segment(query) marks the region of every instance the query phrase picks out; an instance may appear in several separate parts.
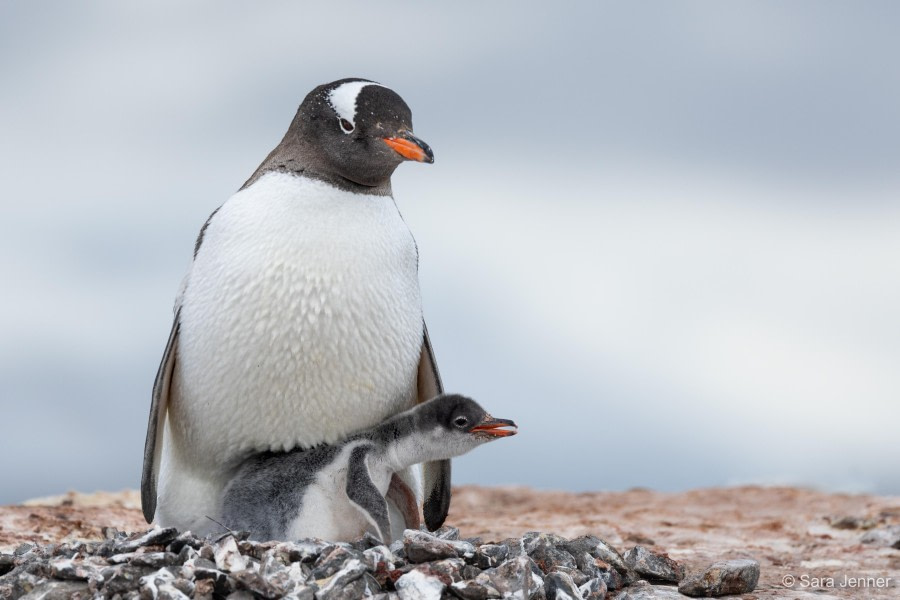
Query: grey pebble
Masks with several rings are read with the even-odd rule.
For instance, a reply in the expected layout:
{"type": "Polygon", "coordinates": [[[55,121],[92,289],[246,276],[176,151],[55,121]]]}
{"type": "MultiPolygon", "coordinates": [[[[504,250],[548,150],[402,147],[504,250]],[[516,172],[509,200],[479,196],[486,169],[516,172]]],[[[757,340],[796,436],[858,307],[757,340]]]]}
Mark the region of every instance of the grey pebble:
{"type": "Polygon", "coordinates": [[[583,600],[583,595],[573,580],[568,574],[560,572],[552,572],[545,577],[544,582],[545,595],[548,600],[583,600]]]}
{"type": "Polygon", "coordinates": [[[684,568],[666,555],[653,552],[645,547],[638,545],[629,550],[624,557],[627,566],[650,582],[657,583],[679,583],[684,576],[684,568]]]}
{"type": "Polygon", "coordinates": [[[739,559],[717,562],[699,572],[691,574],[682,580],[678,587],[680,593],[690,596],[716,596],[743,594],[753,591],[757,585],[760,573],[760,565],[756,560],[739,559]]]}

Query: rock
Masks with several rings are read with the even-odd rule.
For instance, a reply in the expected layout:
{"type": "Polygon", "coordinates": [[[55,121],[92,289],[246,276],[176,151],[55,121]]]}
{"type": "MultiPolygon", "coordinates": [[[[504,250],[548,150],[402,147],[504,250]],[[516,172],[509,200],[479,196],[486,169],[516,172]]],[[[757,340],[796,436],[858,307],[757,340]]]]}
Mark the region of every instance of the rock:
{"type": "Polygon", "coordinates": [[[403,542],[405,553],[410,562],[417,563],[447,558],[468,557],[473,557],[475,552],[474,546],[468,542],[460,541],[445,540],[425,532],[408,529],[404,531],[403,542]]]}
{"type": "Polygon", "coordinates": [[[86,600],[92,597],[87,583],[72,581],[46,581],[32,587],[29,592],[19,597],[22,600],[86,600]]]}
{"type": "Polygon", "coordinates": [[[275,599],[283,597],[287,593],[293,590],[294,587],[292,583],[287,588],[276,585],[274,581],[263,576],[259,573],[247,569],[234,574],[235,586],[238,590],[244,590],[253,594],[255,598],[275,599]]]}
{"type": "Polygon", "coordinates": [[[28,553],[35,549],[35,545],[30,543],[22,543],[15,549],[13,554],[18,557],[23,556],[28,553]]]}
{"type": "Polygon", "coordinates": [[[506,545],[484,544],[477,548],[474,554],[473,559],[474,564],[482,569],[492,568],[497,566],[506,560],[509,555],[509,547],[506,545]]]}
{"type": "Polygon", "coordinates": [[[351,560],[356,560],[365,562],[365,555],[361,552],[352,548],[348,548],[335,545],[331,550],[325,549],[314,564],[311,575],[313,579],[318,580],[325,579],[332,576],[339,571],[351,560]]]}
{"type": "Polygon", "coordinates": [[[447,525],[445,525],[440,528],[431,534],[443,540],[454,541],[458,541],[460,538],[460,532],[458,528],[447,525]]]}
{"type": "Polygon", "coordinates": [[[447,589],[454,595],[464,600],[483,600],[501,598],[502,596],[498,590],[489,583],[469,580],[466,580],[454,583],[447,589]]]}
{"type": "Polygon", "coordinates": [[[321,540],[304,540],[297,542],[285,542],[276,544],[273,549],[275,556],[281,559],[286,565],[298,561],[311,563],[316,561],[324,549],[330,545],[321,540]]]}
{"type": "Polygon", "coordinates": [[[0,576],[4,575],[9,572],[12,571],[15,566],[15,556],[10,554],[0,554],[0,576]]]}
{"type": "Polygon", "coordinates": [[[363,536],[352,543],[353,548],[360,551],[364,551],[371,548],[383,545],[383,541],[376,537],[371,533],[367,531],[363,536]]]}
{"type": "Polygon", "coordinates": [[[509,538],[502,541],[501,544],[507,547],[507,558],[514,558],[526,554],[524,545],[521,539],[517,538],[509,538]]]}
{"type": "Polygon", "coordinates": [[[553,571],[562,570],[571,575],[576,569],[576,562],[572,555],[568,552],[549,545],[538,545],[530,555],[532,559],[544,573],[549,573],[553,571]]]}
{"type": "Polygon", "coordinates": [[[653,585],[646,581],[641,580],[616,594],[611,600],[684,600],[685,596],[679,593],[675,587],[662,585],[653,585]]]}
{"type": "Polygon", "coordinates": [[[528,532],[523,535],[521,540],[526,553],[530,555],[539,548],[544,547],[563,547],[568,541],[567,539],[552,533],[528,532]]]}
{"type": "Polygon", "coordinates": [[[891,547],[896,549],[900,549],[900,524],[871,530],[862,536],[861,542],[865,544],[871,544],[886,547],[891,547]]]}
{"type": "Polygon", "coordinates": [[[475,580],[482,583],[486,580],[505,597],[513,596],[526,600],[534,598],[542,598],[544,594],[544,583],[537,566],[528,556],[519,556],[508,560],[496,568],[487,570],[479,575],[475,580]]]}
{"type": "Polygon", "coordinates": [[[466,565],[463,559],[457,558],[451,558],[432,562],[425,566],[421,567],[417,567],[417,570],[422,570],[428,574],[433,575],[438,577],[447,585],[463,580],[461,572],[466,565]]]}
{"type": "Polygon", "coordinates": [[[447,586],[440,578],[434,575],[427,574],[420,570],[413,570],[399,577],[395,583],[400,600],[440,600],[444,591],[447,586]]]}
{"type": "Polygon", "coordinates": [[[135,554],[130,562],[134,566],[150,567],[158,569],[167,566],[178,564],[178,555],[171,552],[153,552],[151,553],[141,553],[135,554]]]}
{"type": "Polygon", "coordinates": [[[195,586],[199,586],[199,581],[206,580],[211,581],[213,586],[213,593],[217,596],[225,596],[234,590],[234,581],[230,580],[227,574],[217,569],[214,563],[201,558],[196,561],[194,568],[195,586]]]}
{"type": "Polygon", "coordinates": [[[116,553],[126,553],[135,551],[140,547],[157,545],[166,546],[176,538],[178,531],[174,528],[154,528],[141,535],[137,535],[115,543],[115,549],[116,553]]]}
{"type": "Polygon", "coordinates": [[[600,578],[596,578],[590,580],[579,587],[579,591],[580,591],[584,600],[604,600],[607,596],[608,589],[604,580],[600,578]]]}
{"type": "Polygon", "coordinates": [[[572,579],[568,574],[560,572],[554,572],[547,575],[544,579],[544,589],[547,600],[583,600],[583,595],[572,579]]]}
{"type": "Polygon", "coordinates": [[[366,572],[366,566],[358,559],[350,559],[344,567],[325,580],[318,582],[319,589],[314,596],[319,600],[349,600],[363,597],[366,586],[366,581],[360,581],[366,572]]]}
{"type": "Polygon", "coordinates": [[[645,547],[638,545],[629,550],[624,557],[626,565],[637,573],[653,583],[678,583],[684,576],[684,568],[665,554],[654,553],[645,547]]]}
{"type": "Polygon", "coordinates": [[[241,555],[238,549],[236,539],[232,536],[228,535],[215,544],[214,549],[214,558],[216,566],[219,570],[229,572],[234,572],[243,570],[247,568],[247,559],[241,555]]]}
{"type": "Polygon", "coordinates": [[[594,558],[598,558],[607,563],[624,575],[628,573],[630,569],[626,564],[624,557],[614,548],[603,540],[595,536],[588,535],[576,538],[566,543],[563,547],[574,556],[584,551],[594,558]]]}
{"type": "Polygon", "coordinates": [[[482,569],[472,565],[467,564],[461,569],[460,574],[463,580],[472,580],[476,578],[482,571],[482,569]]]}
{"type": "Polygon", "coordinates": [[[66,580],[75,580],[86,581],[91,578],[99,578],[100,574],[101,568],[106,566],[106,562],[96,557],[89,557],[86,559],[77,559],[67,558],[55,559],[50,561],[50,576],[55,579],[66,580]]]}
{"type": "Polygon", "coordinates": [[[152,569],[127,565],[120,565],[113,567],[109,567],[101,571],[102,583],[99,587],[105,597],[110,597],[116,594],[124,595],[139,588],[141,578],[151,573],[152,569]]]}
{"type": "Polygon", "coordinates": [[[177,554],[186,546],[190,546],[195,550],[199,550],[203,545],[203,541],[195,536],[188,530],[177,535],[169,544],[166,549],[168,551],[177,554]]]}
{"type": "Polygon", "coordinates": [[[756,560],[741,559],[716,562],[700,572],[694,573],[682,580],[678,587],[680,593],[690,596],[717,596],[741,594],[749,593],[755,589],[760,575],[760,565],[756,560]]]}

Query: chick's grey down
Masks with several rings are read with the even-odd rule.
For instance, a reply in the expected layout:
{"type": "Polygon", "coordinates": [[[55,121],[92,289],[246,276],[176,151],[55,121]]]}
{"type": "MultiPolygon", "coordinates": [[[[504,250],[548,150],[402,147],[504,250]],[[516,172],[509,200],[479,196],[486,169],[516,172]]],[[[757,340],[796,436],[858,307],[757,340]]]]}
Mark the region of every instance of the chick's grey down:
{"type": "MultiPolygon", "coordinates": [[[[256,452],[282,451],[335,442],[441,393],[441,383],[424,324],[417,270],[417,246],[392,197],[390,176],[402,161],[433,162],[432,150],[413,134],[410,108],[393,90],[364,79],[344,79],[317,87],[304,100],[283,139],[241,188],[208,218],[196,243],[193,261],[176,301],[174,322],[153,390],[142,477],[142,504],[146,520],[201,534],[219,532],[224,487],[241,460],[256,452]]],[[[409,468],[400,473],[396,485],[424,498],[425,523],[434,529],[446,518],[450,497],[450,461],[427,463],[421,484],[409,468]]],[[[418,516],[393,505],[407,525],[415,525],[418,516]]]]}
{"type": "Polygon", "coordinates": [[[516,425],[511,420],[493,418],[475,401],[459,395],[442,395],[397,415],[376,426],[337,443],[284,453],[260,453],[245,460],[226,487],[222,522],[230,529],[249,532],[252,539],[261,540],[293,540],[313,537],[335,541],[354,541],[367,531],[388,544],[397,536],[391,536],[392,524],[387,508],[387,498],[393,474],[416,463],[459,456],[486,442],[516,434],[516,425]]]}

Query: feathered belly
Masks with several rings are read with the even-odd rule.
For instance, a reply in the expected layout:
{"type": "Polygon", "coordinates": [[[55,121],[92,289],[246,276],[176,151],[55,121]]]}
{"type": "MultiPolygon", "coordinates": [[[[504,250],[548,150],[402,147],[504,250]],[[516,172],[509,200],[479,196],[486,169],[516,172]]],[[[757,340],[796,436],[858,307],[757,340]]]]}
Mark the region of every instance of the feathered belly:
{"type": "Polygon", "coordinates": [[[225,465],[249,452],[329,443],[373,425],[414,404],[417,368],[422,344],[422,314],[417,277],[414,241],[393,208],[396,222],[378,213],[367,219],[365,232],[351,221],[368,216],[353,214],[331,232],[326,222],[304,232],[281,221],[266,220],[252,238],[242,230],[224,230],[233,220],[247,228],[247,215],[226,214],[217,232],[214,219],[193,266],[182,303],[181,326],[170,414],[176,453],[190,452],[196,464],[225,465]]]}

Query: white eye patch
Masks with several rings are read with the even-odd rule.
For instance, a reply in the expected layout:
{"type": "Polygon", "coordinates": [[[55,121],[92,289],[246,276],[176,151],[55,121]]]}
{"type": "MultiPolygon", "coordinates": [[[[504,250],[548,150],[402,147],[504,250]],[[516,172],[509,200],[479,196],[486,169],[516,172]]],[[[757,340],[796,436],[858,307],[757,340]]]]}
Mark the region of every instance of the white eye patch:
{"type": "Polygon", "coordinates": [[[339,119],[350,123],[351,127],[348,129],[342,125],[342,129],[345,133],[349,133],[355,129],[355,120],[357,109],[357,100],[360,93],[364,87],[371,85],[383,86],[375,82],[369,81],[352,81],[340,85],[330,91],[327,98],[329,103],[338,115],[339,119]]]}

